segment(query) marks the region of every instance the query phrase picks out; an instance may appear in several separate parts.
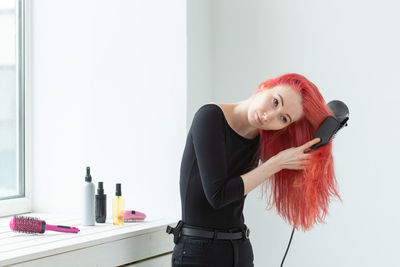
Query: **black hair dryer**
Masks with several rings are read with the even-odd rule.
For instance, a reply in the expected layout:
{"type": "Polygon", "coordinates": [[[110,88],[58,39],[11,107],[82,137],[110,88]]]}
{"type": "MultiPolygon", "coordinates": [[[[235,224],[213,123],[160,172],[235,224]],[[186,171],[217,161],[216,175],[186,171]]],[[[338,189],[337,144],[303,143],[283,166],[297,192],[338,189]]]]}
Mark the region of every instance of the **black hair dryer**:
{"type": "Polygon", "coordinates": [[[349,118],[349,110],[347,106],[342,101],[336,100],[332,100],[327,105],[332,112],[334,116],[328,116],[322,123],[316,132],[313,138],[320,138],[321,140],[319,143],[315,144],[311,147],[311,150],[314,150],[324,145],[326,145],[343,126],[347,126],[347,122],[349,118]]]}

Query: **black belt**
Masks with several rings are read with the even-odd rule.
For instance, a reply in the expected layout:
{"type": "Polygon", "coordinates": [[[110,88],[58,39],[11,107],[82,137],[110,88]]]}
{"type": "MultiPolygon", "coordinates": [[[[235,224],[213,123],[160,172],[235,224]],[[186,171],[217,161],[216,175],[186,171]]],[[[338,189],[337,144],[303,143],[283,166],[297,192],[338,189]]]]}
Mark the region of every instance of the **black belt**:
{"type": "Polygon", "coordinates": [[[245,224],[245,229],[239,232],[229,232],[213,231],[201,229],[197,229],[183,226],[183,225],[182,221],[180,221],[177,226],[178,227],[173,228],[169,226],[167,228],[167,233],[171,234],[172,232],[174,235],[174,242],[178,240],[180,236],[181,235],[197,237],[200,237],[212,239],[232,240],[243,239],[249,239],[249,233],[250,231],[245,224]]]}
{"type": "Polygon", "coordinates": [[[187,227],[183,227],[182,230],[182,235],[197,237],[201,237],[205,238],[214,239],[232,240],[241,239],[243,238],[248,239],[249,237],[249,228],[248,230],[247,226],[245,231],[230,233],[229,232],[211,231],[196,229],[191,228],[187,227]]]}

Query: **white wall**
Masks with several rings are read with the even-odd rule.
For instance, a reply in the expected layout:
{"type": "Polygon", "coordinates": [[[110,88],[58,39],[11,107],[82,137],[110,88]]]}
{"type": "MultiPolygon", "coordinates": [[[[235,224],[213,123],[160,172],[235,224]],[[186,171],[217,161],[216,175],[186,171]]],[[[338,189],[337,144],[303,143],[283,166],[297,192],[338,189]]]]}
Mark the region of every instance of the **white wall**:
{"type": "Polygon", "coordinates": [[[111,200],[115,193],[115,183],[122,183],[122,194],[125,198],[125,208],[143,211],[151,218],[166,216],[178,218],[180,214],[179,185],[179,170],[186,134],[186,2],[179,0],[168,1],[158,0],[146,1],[112,0],[90,1],[36,0],[32,6],[33,27],[32,39],[32,98],[33,114],[32,118],[33,166],[33,210],[39,212],[57,212],[78,214],[81,205],[79,191],[84,182],[86,166],[90,166],[96,187],[99,181],[103,181],[108,200],[108,218],[112,217],[111,200]]]}
{"type": "Polygon", "coordinates": [[[211,3],[210,0],[204,0],[187,1],[187,81],[189,90],[187,92],[187,129],[189,130],[194,114],[203,104],[211,101],[213,93],[212,72],[212,41],[210,37],[212,22],[211,20],[212,16],[210,12],[211,3]]]}
{"type": "MultiPolygon", "coordinates": [[[[398,111],[400,96],[397,79],[400,72],[400,37],[397,33],[400,19],[397,15],[400,5],[397,1],[329,1],[307,0],[303,1],[217,0],[212,2],[209,11],[211,15],[211,60],[210,67],[212,71],[211,86],[214,90],[211,101],[220,102],[236,102],[249,97],[258,83],[268,78],[289,72],[295,72],[305,75],[319,87],[326,101],[340,99],[348,105],[350,110],[349,126],[337,135],[334,144],[335,169],[343,203],[333,199],[324,225],[318,225],[309,232],[295,232],[284,266],[330,267],[339,266],[400,266],[400,261],[397,256],[400,216],[398,212],[400,177],[397,170],[400,129],[398,111]]],[[[250,193],[246,201],[245,212],[246,222],[251,230],[251,238],[255,255],[255,266],[279,266],[289,241],[291,227],[282,220],[274,210],[265,211],[265,201],[259,199],[260,191],[256,189],[250,193]]],[[[187,48],[193,50],[205,51],[201,46],[187,48]]]]}

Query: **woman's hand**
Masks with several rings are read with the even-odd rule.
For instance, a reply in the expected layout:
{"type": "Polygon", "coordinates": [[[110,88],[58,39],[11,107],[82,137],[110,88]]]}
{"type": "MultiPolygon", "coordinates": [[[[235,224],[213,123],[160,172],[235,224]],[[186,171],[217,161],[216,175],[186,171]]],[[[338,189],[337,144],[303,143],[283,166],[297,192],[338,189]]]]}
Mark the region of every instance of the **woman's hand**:
{"type": "Polygon", "coordinates": [[[294,170],[299,169],[303,169],[307,166],[310,156],[311,155],[306,153],[309,151],[314,144],[320,142],[320,138],[315,138],[299,147],[293,147],[282,151],[273,157],[277,163],[280,169],[292,169],[294,170]]]}
{"type": "Polygon", "coordinates": [[[262,164],[256,168],[242,175],[241,176],[243,180],[244,186],[244,195],[246,195],[272,175],[278,172],[283,169],[304,169],[307,165],[310,155],[305,153],[310,150],[311,146],[319,142],[321,138],[316,138],[300,146],[287,149],[283,151],[272,157],[262,164]]]}

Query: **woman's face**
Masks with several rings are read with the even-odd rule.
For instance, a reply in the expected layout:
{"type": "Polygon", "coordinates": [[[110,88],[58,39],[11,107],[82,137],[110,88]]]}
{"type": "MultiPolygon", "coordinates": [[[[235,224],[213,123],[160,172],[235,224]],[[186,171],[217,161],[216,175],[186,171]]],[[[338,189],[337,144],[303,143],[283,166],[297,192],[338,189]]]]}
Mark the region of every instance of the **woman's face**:
{"type": "Polygon", "coordinates": [[[302,97],[288,85],[280,85],[264,90],[253,96],[253,97],[248,110],[248,120],[251,125],[257,128],[265,130],[278,130],[283,128],[300,119],[303,115],[302,97]]]}

